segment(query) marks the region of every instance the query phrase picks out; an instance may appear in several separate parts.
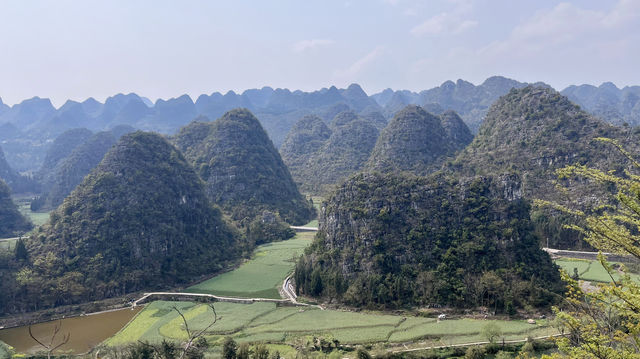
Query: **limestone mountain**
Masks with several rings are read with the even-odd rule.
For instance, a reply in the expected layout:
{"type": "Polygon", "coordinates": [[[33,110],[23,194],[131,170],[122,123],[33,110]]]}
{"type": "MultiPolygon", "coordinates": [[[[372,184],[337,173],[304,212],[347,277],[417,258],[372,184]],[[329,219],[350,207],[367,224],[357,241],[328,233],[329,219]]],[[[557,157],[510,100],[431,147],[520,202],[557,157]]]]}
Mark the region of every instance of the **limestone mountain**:
{"type": "Polygon", "coordinates": [[[6,183],[0,178],[0,238],[12,237],[21,233],[23,233],[31,229],[34,226],[19,212],[17,207],[10,197],[10,190],[6,183]]]}
{"type": "Polygon", "coordinates": [[[241,221],[246,218],[255,218],[264,211],[276,212],[286,221],[292,224],[304,224],[314,216],[313,208],[299,192],[285,164],[258,120],[251,112],[245,109],[237,109],[228,112],[214,122],[194,122],[182,128],[173,141],[192,164],[197,172],[206,183],[206,192],[213,202],[229,213],[234,220],[241,221]]]}
{"type": "Polygon", "coordinates": [[[49,148],[42,166],[36,175],[37,180],[41,182],[45,190],[49,190],[53,184],[54,178],[54,170],[59,163],[67,157],[79,146],[88,140],[93,134],[91,131],[85,128],[78,128],[76,129],[68,130],[57,137],[49,148]]]}
{"type": "Polygon", "coordinates": [[[32,210],[52,209],[61,204],[64,199],[102,159],[109,149],[124,135],[136,131],[133,127],[126,125],[119,125],[108,131],[99,132],[93,135],[88,129],[76,129],[65,132],[55,140],[47,155],[47,160],[38,173],[37,178],[41,185],[41,195],[32,202],[32,210]]]}
{"type": "Polygon", "coordinates": [[[449,110],[439,115],[440,122],[448,138],[453,144],[457,151],[466,147],[473,139],[472,133],[457,113],[451,110],[449,110]]]}
{"type": "Polygon", "coordinates": [[[552,89],[529,86],[523,89],[513,90],[498,100],[491,108],[478,134],[471,143],[457,158],[452,167],[467,174],[483,174],[514,172],[523,174],[523,192],[529,197],[557,200],[557,192],[551,184],[556,179],[555,170],[571,164],[582,164],[598,168],[612,170],[622,170],[625,162],[614,148],[592,141],[597,137],[608,137],[620,140],[635,148],[634,136],[628,131],[611,125],[588,114],[559,93],[552,89]]]}
{"type": "Polygon", "coordinates": [[[27,268],[33,274],[20,283],[28,298],[36,298],[43,307],[122,295],[136,290],[165,288],[187,282],[200,275],[213,273],[222,269],[239,256],[237,232],[223,220],[221,212],[212,206],[206,196],[204,186],[196,173],[180,152],[161,136],[153,133],[136,132],[124,136],[51,216],[50,222],[27,244],[32,265],[27,268]],[[46,268],[36,263],[46,262],[46,268]]]}
{"type": "Polygon", "coordinates": [[[392,307],[446,305],[460,307],[487,306],[493,311],[513,313],[515,308],[547,306],[554,303],[562,289],[558,271],[548,255],[540,249],[529,215],[530,204],[519,196],[520,179],[514,176],[455,179],[443,176],[419,177],[400,174],[362,173],[352,177],[337,188],[323,204],[319,218],[320,228],[314,242],[295,266],[296,288],[303,294],[362,307],[392,307]]]}
{"type": "Polygon", "coordinates": [[[318,151],[331,136],[331,131],[322,119],[313,115],[309,115],[303,117],[291,128],[280,149],[280,153],[284,162],[289,169],[296,183],[300,184],[306,181],[301,172],[314,153],[318,151]]]}
{"type": "Polygon", "coordinates": [[[103,131],[93,135],[83,143],[78,146],[66,157],[58,162],[51,173],[47,177],[47,182],[43,182],[47,187],[44,188],[45,192],[37,199],[32,204],[32,210],[53,209],[61,204],[66,196],[69,195],[74,188],[83,181],[84,177],[94,168],[98,165],[108,151],[116,143],[116,139],[111,132],[103,131]]]}
{"type": "Polygon", "coordinates": [[[640,126],[640,86],[628,86],[620,89],[612,83],[608,82],[596,87],[591,85],[569,86],[561,92],[564,95],[587,111],[604,120],[611,123],[618,124],[626,123],[633,126],[640,126]]]}
{"type": "MultiPolygon", "coordinates": [[[[449,169],[463,175],[517,173],[523,178],[522,191],[526,197],[561,202],[568,196],[579,195],[584,198],[589,197],[595,206],[605,196],[598,187],[585,182],[572,183],[567,194],[560,191],[553,185],[557,180],[556,170],[569,165],[584,165],[608,171],[613,170],[622,173],[628,162],[614,147],[593,140],[597,137],[607,137],[617,139],[630,151],[638,151],[637,135],[629,130],[613,126],[588,114],[559,93],[551,89],[529,86],[521,89],[511,91],[500,99],[491,107],[477,136],[459,155],[449,169]]],[[[546,215],[540,218],[545,237],[550,238],[552,245],[559,243],[572,235],[560,230],[562,223],[549,227],[549,223],[560,217],[546,215]]],[[[574,237],[572,246],[580,243],[574,237]]]]}
{"type": "Polygon", "coordinates": [[[410,105],[397,113],[380,135],[366,167],[371,170],[387,172],[408,171],[418,175],[424,175],[439,169],[445,160],[466,145],[472,136],[464,123],[459,119],[455,113],[447,113],[441,118],[427,112],[419,106],[410,105]]]}
{"type": "Polygon", "coordinates": [[[378,129],[369,121],[361,118],[350,112],[342,112],[335,117],[331,125],[331,134],[321,147],[307,159],[304,165],[300,169],[296,168],[295,176],[300,180],[302,189],[313,193],[324,193],[340,182],[363,168],[373,149],[379,134],[378,129]]]}

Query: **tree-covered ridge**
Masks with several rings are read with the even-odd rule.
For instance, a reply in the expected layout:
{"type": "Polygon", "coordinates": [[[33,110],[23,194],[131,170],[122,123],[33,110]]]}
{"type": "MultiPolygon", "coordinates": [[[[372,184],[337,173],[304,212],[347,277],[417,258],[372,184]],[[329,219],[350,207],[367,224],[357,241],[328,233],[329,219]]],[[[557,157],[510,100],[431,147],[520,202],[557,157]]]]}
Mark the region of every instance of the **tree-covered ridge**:
{"type": "Polygon", "coordinates": [[[322,119],[313,115],[303,116],[299,121],[295,123],[291,130],[287,135],[280,149],[280,153],[284,162],[289,169],[296,183],[302,184],[307,180],[302,173],[303,169],[313,154],[321,148],[331,135],[331,131],[322,119]]]}
{"type": "Polygon", "coordinates": [[[466,146],[472,137],[469,130],[454,112],[448,112],[439,117],[429,113],[419,106],[409,105],[397,113],[380,135],[367,165],[368,169],[386,172],[408,171],[418,175],[424,175],[439,169],[446,158],[454,155],[456,151],[466,146]]]}
{"type": "Polygon", "coordinates": [[[529,203],[519,196],[520,178],[508,176],[499,178],[481,177],[459,180],[439,176],[430,178],[388,174],[369,173],[356,175],[341,185],[323,205],[320,215],[320,230],[313,244],[297,264],[295,278],[298,290],[308,295],[334,299],[351,305],[379,307],[395,307],[407,305],[422,305],[487,306],[494,310],[512,312],[516,307],[550,305],[561,290],[560,275],[548,255],[540,249],[529,216],[529,203]]]}
{"type": "MultiPolygon", "coordinates": [[[[578,164],[603,169],[607,168],[621,173],[628,161],[613,149],[593,140],[602,136],[619,139],[633,149],[637,148],[637,136],[630,130],[613,126],[593,117],[553,89],[529,86],[510,92],[501,98],[491,107],[479,132],[474,139],[448,168],[458,175],[483,175],[509,173],[518,173],[523,179],[523,195],[529,198],[565,202],[569,198],[576,198],[586,193],[590,194],[590,205],[599,205],[606,196],[604,190],[586,181],[574,181],[568,189],[560,192],[555,189],[557,179],[555,171],[565,166],[578,164]]],[[[568,231],[562,228],[567,222],[566,218],[537,210],[534,214],[535,224],[544,240],[549,239],[552,246],[575,247],[583,243],[577,232],[568,231]]]]}
{"type": "Polygon", "coordinates": [[[121,125],[115,127],[109,131],[103,131],[92,135],[85,129],[77,129],[68,131],[59,136],[46,157],[51,158],[51,163],[46,163],[41,169],[38,176],[41,186],[41,195],[32,202],[32,210],[53,209],[62,204],[64,199],[84,178],[92,169],[96,167],[111,148],[123,135],[135,131],[131,126],[121,125]],[[85,138],[81,143],[79,138],[85,138]]]}
{"type": "Polygon", "coordinates": [[[74,149],[71,154],[59,162],[53,170],[52,180],[47,191],[36,201],[32,207],[34,210],[55,208],[61,204],[66,196],[79,184],[90,171],[98,165],[105,155],[112,147],[116,143],[116,139],[111,132],[103,131],[92,136],[86,141],[74,149]]]}
{"type": "Polygon", "coordinates": [[[68,130],[56,138],[47,152],[45,159],[42,166],[39,170],[35,178],[41,183],[43,190],[48,191],[53,185],[55,181],[55,169],[58,164],[74,152],[72,151],[90,139],[93,134],[91,131],[85,128],[78,128],[76,129],[68,130]]]}
{"type": "MultiPolygon", "coordinates": [[[[629,143],[632,149],[637,147],[636,135],[630,131],[610,125],[589,115],[562,95],[552,89],[529,86],[525,88],[511,91],[492,106],[478,134],[471,143],[457,158],[450,168],[468,174],[484,174],[514,172],[523,174],[523,190],[527,197],[555,200],[561,195],[551,187],[556,178],[554,171],[565,166],[575,164],[583,164],[603,169],[613,163],[615,171],[621,172],[627,160],[614,150],[593,140],[598,137],[606,137],[619,139],[624,143],[629,143]]],[[[577,183],[572,191],[583,191],[583,183],[577,183]]]]}
{"type": "Polygon", "coordinates": [[[10,197],[10,190],[6,183],[0,178],[0,238],[12,237],[17,234],[25,232],[31,229],[34,226],[19,212],[17,207],[10,197]]]}
{"type": "MultiPolygon", "coordinates": [[[[315,151],[311,154],[300,151],[296,153],[292,151],[286,154],[291,162],[297,164],[291,168],[294,176],[299,182],[302,189],[312,193],[325,193],[351,175],[362,169],[370,155],[379,133],[374,123],[369,119],[362,118],[351,111],[345,111],[337,114],[331,122],[330,129],[326,129],[319,124],[317,126],[322,135],[315,138],[313,147],[315,151]],[[320,138],[326,138],[323,142],[320,138]],[[291,158],[298,158],[292,161],[291,158]]],[[[290,132],[289,138],[298,136],[296,128],[290,132]]]]}
{"type": "Polygon", "coordinates": [[[212,123],[195,122],[181,129],[173,140],[206,183],[207,195],[236,221],[250,220],[262,214],[265,210],[277,213],[284,220],[292,224],[304,224],[314,216],[314,210],[307,200],[300,194],[287,168],[257,118],[245,108],[230,111],[212,123]]]}
{"type": "Polygon", "coordinates": [[[224,221],[220,212],[211,205],[205,194],[204,185],[180,152],[159,135],[151,133],[136,132],[124,136],[118,143],[51,216],[50,223],[44,226],[28,243],[30,263],[16,274],[16,289],[41,306],[50,306],[115,296],[142,289],[161,288],[187,282],[200,275],[219,271],[240,255],[237,232],[224,221]]]}

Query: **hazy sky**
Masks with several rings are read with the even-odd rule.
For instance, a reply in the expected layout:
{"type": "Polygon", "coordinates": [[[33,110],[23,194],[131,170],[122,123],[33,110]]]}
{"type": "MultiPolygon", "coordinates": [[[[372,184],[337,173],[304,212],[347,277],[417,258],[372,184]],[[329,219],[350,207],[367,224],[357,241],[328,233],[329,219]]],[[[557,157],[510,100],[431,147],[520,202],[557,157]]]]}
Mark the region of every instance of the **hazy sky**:
{"type": "Polygon", "coordinates": [[[436,86],[447,80],[465,79],[477,84],[492,75],[498,74],[528,82],[544,81],[559,89],[571,84],[613,82],[619,86],[640,85],[640,0],[585,0],[566,2],[547,0],[317,0],[166,1],[162,0],[44,1],[0,0],[0,96],[8,105],[34,96],[49,97],[59,107],[67,98],[82,100],[90,96],[100,100],[119,92],[135,92],[153,99],[175,97],[185,93],[195,98],[200,94],[269,86],[308,90],[335,85],[342,88],[356,81],[370,94],[386,88],[420,90],[436,86]]]}

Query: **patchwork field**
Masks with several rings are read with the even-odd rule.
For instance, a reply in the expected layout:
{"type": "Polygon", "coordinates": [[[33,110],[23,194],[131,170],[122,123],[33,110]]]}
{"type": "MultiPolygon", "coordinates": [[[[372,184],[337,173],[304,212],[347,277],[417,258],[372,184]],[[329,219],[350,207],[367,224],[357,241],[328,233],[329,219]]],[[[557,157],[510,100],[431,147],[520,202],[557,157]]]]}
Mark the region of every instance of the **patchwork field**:
{"type": "Polygon", "coordinates": [[[187,292],[206,293],[218,295],[251,298],[257,297],[279,299],[278,287],[282,284],[287,275],[291,273],[295,264],[295,260],[311,242],[315,232],[298,232],[295,238],[285,241],[266,244],[257,248],[253,258],[234,270],[215,277],[186,289],[187,292]]]}
{"type": "MultiPolygon", "coordinates": [[[[447,345],[483,341],[487,341],[482,329],[489,323],[496,323],[504,335],[499,339],[512,340],[552,335],[558,332],[543,320],[534,325],[521,321],[453,319],[438,322],[435,318],[409,317],[379,313],[355,312],[284,306],[268,303],[239,304],[218,302],[214,304],[219,320],[207,332],[207,338],[217,351],[225,336],[231,336],[238,342],[267,343],[272,347],[278,347],[283,357],[288,357],[287,349],[316,337],[335,339],[344,344],[378,343],[383,344],[414,342],[418,341],[427,345],[447,345]]],[[[315,232],[301,232],[291,240],[259,246],[253,258],[234,270],[191,287],[187,291],[246,297],[259,297],[280,298],[277,290],[286,276],[292,271],[294,264],[293,260],[310,244],[315,232]]],[[[164,340],[182,340],[186,336],[181,318],[175,308],[181,311],[187,319],[190,328],[202,329],[209,325],[213,317],[212,311],[205,303],[157,301],[147,305],[130,323],[114,336],[106,341],[106,345],[117,346],[138,341],[160,342],[164,340]]]]}
{"type": "MultiPolygon", "coordinates": [[[[543,336],[555,334],[555,330],[545,320],[533,325],[520,321],[497,321],[465,319],[455,319],[440,321],[432,318],[412,317],[374,313],[361,313],[311,308],[280,307],[273,303],[238,304],[233,303],[214,303],[219,320],[208,332],[207,338],[214,343],[221,342],[225,335],[229,335],[239,342],[292,343],[309,336],[315,336],[336,339],[345,344],[372,343],[395,343],[422,340],[426,340],[443,345],[487,340],[483,334],[483,328],[489,323],[496,323],[501,329],[505,340],[526,338],[528,336],[543,336]]],[[[133,321],[117,334],[105,343],[109,345],[121,345],[139,340],[153,342],[184,339],[185,333],[181,319],[173,307],[177,308],[186,316],[190,328],[203,329],[208,325],[213,317],[211,309],[205,304],[178,302],[157,301],[148,305],[133,321]]]]}
{"type": "MultiPolygon", "coordinates": [[[[574,268],[577,268],[579,277],[582,280],[597,282],[610,282],[611,278],[601,263],[596,260],[591,260],[567,258],[555,259],[555,262],[558,265],[570,275],[574,274],[574,268]]],[[[631,274],[631,277],[640,282],[640,276],[636,274],[631,274]]],[[[620,275],[618,274],[614,274],[614,279],[619,279],[620,275]]]]}

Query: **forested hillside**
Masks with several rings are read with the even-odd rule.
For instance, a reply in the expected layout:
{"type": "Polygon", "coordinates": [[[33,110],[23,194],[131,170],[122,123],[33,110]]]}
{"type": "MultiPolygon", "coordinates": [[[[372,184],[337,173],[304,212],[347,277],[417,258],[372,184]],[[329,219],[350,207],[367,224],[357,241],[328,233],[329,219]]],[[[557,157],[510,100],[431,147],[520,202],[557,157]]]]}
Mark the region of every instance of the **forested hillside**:
{"type": "Polygon", "coordinates": [[[116,296],[142,289],[164,288],[191,280],[198,275],[213,273],[224,268],[240,256],[239,238],[235,230],[223,220],[221,212],[212,206],[206,196],[204,186],[193,169],[178,150],[157,134],[138,132],[124,136],[116,145],[52,215],[50,223],[41,228],[27,243],[29,260],[13,264],[17,274],[9,277],[8,290],[0,293],[4,303],[10,298],[15,298],[4,309],[8,311],[34,309],[116,296]]]}
{"type": "Polygon", "coordinates": [[[292,224],[304,224],[316,215],[311,205],[299,192],[287,168],[257,118],[246,109],[237,109],[228,112],[214,122],[194,122],[180,130],[173,140],[206,184],[206,193],[213,202],[218,205],[236,221],[243,222],[250,221],[268,211],[278,215],[285,221],[292,224]]]}
{"type": "Polygon", "coordinates": [[[517,176],[479,177],[460,179],[438,176],[429,178],[390,174],[359,174],[346,181],[323,203],[320,215],[320,230],[313,243],[296,265],[295,278],[299,293],[356,306],[375,307],[400,307],[410,305],[447,305],[467,307],[484,306],[500,312],[514,313],[515,308],[547,306],[556,301],[562,288],[557,268],[540,248],[529,217],[530,203],[521,197],[520,180],[517,176]]]}
{"type": "Polygon", "coordinates": [[[436,116],[427,112],[419,106],[409,105],[397,113],[380,135],[368,161],[367,168],[371,170],[387,172],[408,171],[418,175],[425,175],[439,169],[447,158],[452,156],[459,150],[465,147],[473,137],[469,130],[454,112],[448,112],[444,117],[436,116]],[[446,123],[446,128],[442,125],[446,123]]]}
{"type": "MultiPolygon", "coordinates": [[[[627,149],[634,150],[638,148],[637,134],[632,130],[613,126],[588,114],[553,89],[530,86],[522,89],[512,91],[497,101],[491,108],[478,134],[474,139],[448,168],[452,172],[463,176],[514,173],[520,175],[523,180],[522,194],[527,198],[566,202],[566,196],[574,197],[578,195],[584,197],[584,193],[591,193],[591,202],[584,205],[598,205],[605,196],[601,189],[586,182],[572,182],[569,192],[558,191],[554,185],[557,179],[556,170],[568,165],[575,164],[615,171],[621,174],[627,163],[626,158],[611,147],[593,140],[597,137],[617,138],[627,149]]],[[[550,245],[576,246],[582,243],[577,233],[562,230],[565,218],[537,212],[533,214],[542,236],[550,239],[550,245]]]]}

